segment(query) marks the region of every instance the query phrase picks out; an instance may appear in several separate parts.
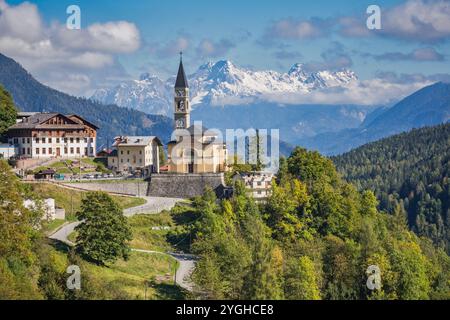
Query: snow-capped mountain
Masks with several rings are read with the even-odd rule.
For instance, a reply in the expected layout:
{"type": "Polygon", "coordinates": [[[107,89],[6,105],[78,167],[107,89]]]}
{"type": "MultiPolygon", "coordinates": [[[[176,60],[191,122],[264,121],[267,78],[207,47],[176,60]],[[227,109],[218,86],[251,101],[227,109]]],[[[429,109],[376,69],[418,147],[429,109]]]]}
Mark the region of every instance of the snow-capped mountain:
{"type": "Polygon", "coordinates": [[[171,100],[168,93],[168,89],[165,82],[164,82],[156,76],[145,73],[141,75],[139,80],[134,80],[122,83],[111,89],[97,89],[91,99],[107,104],[116,104],[120,106],[139,110],[151,114],[170,115],[171,100]]]}
{"type": "MultiPolygon", "coordinates": [[[[286,74],[274,71],[255,71],[238,67],[229,61],[219,61],[215,63],[208,63],[200,66],[196,72],[188,76],[191,105],[195,109],[196,105],[228,105],[245,104],[246,99],[253,99],[250,101],[264,101],[266,95],[289,93],[307,93],[315,90],[336,87],[345,87],[358,79],[355,73],[349,70],[344,70],[336,72],[329,71],[307,72],[302,64],[295,64],[286,74]]],[[[123,107],[127,107],[154,114],[159,114],[171,116],[172,112],[173,87],[175,80],[175,76],[163,81],[156,76],[142,74],[140,79],[122,83],[111,89],[100,89],[95,92],[92,99],[108,104],[112,103],[123,107]]]]}

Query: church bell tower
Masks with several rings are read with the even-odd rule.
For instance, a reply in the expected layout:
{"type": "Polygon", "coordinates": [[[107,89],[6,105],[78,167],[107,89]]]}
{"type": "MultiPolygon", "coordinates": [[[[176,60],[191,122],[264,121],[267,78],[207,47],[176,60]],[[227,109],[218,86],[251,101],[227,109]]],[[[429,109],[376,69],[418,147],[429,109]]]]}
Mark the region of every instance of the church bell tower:
{"type": "Polygon", "coordinates": [[[189,94],[189,88],[186,76],[183,65],[182,58],[182,53],[180,53],[180,62],[177,76],[174,89],[175,89],[174,104],[174,111],[175,129],[186,129],[190,127],[190,117],[189,94]]]}

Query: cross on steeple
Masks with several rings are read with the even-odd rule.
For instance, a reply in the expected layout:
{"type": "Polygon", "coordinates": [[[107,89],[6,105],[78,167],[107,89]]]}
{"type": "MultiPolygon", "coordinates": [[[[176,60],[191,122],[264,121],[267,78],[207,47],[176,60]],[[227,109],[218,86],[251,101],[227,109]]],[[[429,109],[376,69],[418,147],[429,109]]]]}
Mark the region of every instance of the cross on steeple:
{"type": "Polygon", "coordinates": [[[188,84],[186,75],[184,70],[182,58],[183,53],[180,50],[180,62],[176,80],[175,84],[175,88],[188,88],[188,84]]]}

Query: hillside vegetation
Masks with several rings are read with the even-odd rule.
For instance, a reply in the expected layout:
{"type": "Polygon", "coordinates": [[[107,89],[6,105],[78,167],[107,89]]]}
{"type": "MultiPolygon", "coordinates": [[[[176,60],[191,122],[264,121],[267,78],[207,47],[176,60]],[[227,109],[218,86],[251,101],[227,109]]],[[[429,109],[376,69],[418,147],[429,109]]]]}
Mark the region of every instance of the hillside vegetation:
{"type": "Polygon", "coordinates": [[[346,180],[352,183],[360,190],[373,190],[380,202],[379,208],[392,213],[398,203],[407,213],[409,226],[419,235],[429,237],[434,243],[450,252],[450,193],[449,178],[450,156],[450,123],[438,126],[419,129],[384,139],[361,147],[343,155],[332,159],[346,180]]]}
{"type": "Polygon", "coordinates": [[[317,153],[297,148],[287,160],[282,160],[278,182],[266,205],[257,206],[241,184],[237,182],[234,197],[217,203],[214,193],[210,190],[193,202],[193,227],[185,231],[192,244],[189,249],[200,257],[193,276],[199,297],[211,299],[299,299],[304,300],[327,299],[333,300],[340,299],[450,299],[450,257],[441,249],[435,248],[429,239],[421,239],[408,230],[403,210],[398,206],[392,215],[377,210],[378,203],[372,191],[358,192],[354,186],[341,179],[331,161],[317,153]],[[378,266],[381,278],[381,289],[372,291],[366,286],[369,266],[378,266]]]}

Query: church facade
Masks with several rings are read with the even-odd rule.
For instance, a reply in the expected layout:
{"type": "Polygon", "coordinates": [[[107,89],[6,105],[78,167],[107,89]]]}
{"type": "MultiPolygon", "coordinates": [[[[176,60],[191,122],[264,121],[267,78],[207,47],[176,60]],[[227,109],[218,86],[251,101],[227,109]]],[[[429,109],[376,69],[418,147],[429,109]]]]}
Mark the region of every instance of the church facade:
{"type": "Polygon", "coordinates": [[[168,144],[168,173],[185,174],[220,173],[226,171],[227,150],[226,145],[223,141],[221,134],[213,130],[209,130],[198,123],[191,125],[189,95],[189,86],[181,58],[174,89],[174,121],[175,125],[172,139],[168,144]]]}

